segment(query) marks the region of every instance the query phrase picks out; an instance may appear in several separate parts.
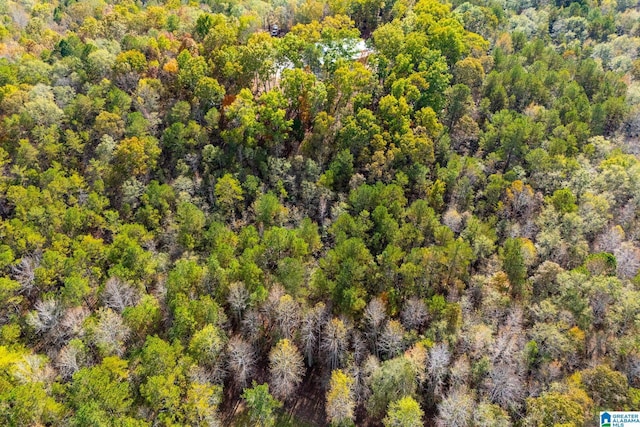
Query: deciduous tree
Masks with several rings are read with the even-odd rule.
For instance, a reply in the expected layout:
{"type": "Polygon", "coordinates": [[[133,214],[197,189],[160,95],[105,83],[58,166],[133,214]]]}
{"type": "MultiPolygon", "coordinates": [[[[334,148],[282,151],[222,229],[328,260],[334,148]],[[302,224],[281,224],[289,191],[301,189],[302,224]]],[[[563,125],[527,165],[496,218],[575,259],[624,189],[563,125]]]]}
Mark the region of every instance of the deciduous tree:
{"type": "Polygon", "coordinates": [[[285,399],[291,397],[302,381],[304,373],[303,359],[297,348],[292,342],[287,339],[282,339],[274,346],[269,355],[269,361],[270,383],[276,396],[285,399]]]}
{"type": "Polygon", "coordinates": [[[354,380],[341,370],[334,370],[332,372],[328,390],[326,394],[326,409],[327,419],[332,426],[347,426],[352,425],[355,418],[355,402],[353,396],[353,390],[354,380]]]}

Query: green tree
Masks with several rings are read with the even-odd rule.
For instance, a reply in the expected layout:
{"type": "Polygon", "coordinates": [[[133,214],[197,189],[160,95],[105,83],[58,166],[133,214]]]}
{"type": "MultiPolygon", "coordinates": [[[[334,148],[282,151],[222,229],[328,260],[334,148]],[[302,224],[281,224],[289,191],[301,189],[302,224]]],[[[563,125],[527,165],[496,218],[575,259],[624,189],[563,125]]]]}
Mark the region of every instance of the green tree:
{"type": "Polygon", "coordinates": [[[213,15],[206,13],[202,13],[196,21],[195,29],[195,33],[202,39],[208,34],[210,29],[215,25],[215,19],[213,15]]]}
{"type": "Polygon", "coordinates": [[[57,422],[62,412],[63,407],[47,394],[42,383],[30,382],[25,384],[21,384],[9,387],[6,391],[0,392],[0,397],[4,403],[0,407],[0,418],[7,426],[32,425],[57,422]]]}
{"type": "Polygon", "coordinates": [[[257,120],[257,107],[252,94],[248,89],[243,89],[236,97],[232,104],[227,107],[225,111],[227,122],[226,128],[221,132],[221,136],[226,143],[230,144],[238,150],[239,160],[242,162],[245,153],[244,147],[250,148],[254,147],[257,143],[259,128],[257,120]]]}
{"type": "Polygon", "coordinates": [[[473,104],[471,96],[471,92],[468,86],[463,84],[457,84],[446,90],[446,94],[447,98],[446,113],[443,121],[449,129],[453,129],[454,125],[466,114],[468,113],[473,104]]]}
{"type": "Polygon", "coordinates": [[[321,271],[316,274],[317,285],[331,292],[334,301],[340,309],[348,313],[357,313],[364,309],[365,305],[367,279],[371,273],[371,266],[373,262],[372,256],[361,239],[357,238],[350,238],[338,244],[328,252],[326,257],[320,260],[321,271]]]}
{"type": "Polygon", "coordinates": [[[577,211],[578,207],[576,203],[576,198],[573,194],[570,189],[564,189],[555,190],[550,199],[551,203],[558,212],[563,214],[577,211]]]}
{"type": "Polygon", "coordinates": [[[527,399],[527,418],[533,426],[540,427],[554,425],[584,425],[586,411],[590,406],[590,399],[582,392],[581,396],[579,391],[574,391],[569,394],[563,394],[558,392],[551,391],[541,394],[539,397],[527,399]]]}
{"type": "Polygon", "coordinates": [[[122,314],[126,326],[130,329],[135,340],[139,342],[143,342],[146,336],[152,335],[159,326],[162,316],[160,305],[157,299],[150,295],[144,295],[136,306],[125,308],[122,314]]]}
{"type": "Polygon", "coordinates": [[[423,419],[424,413],[417,402],[411,397],[405,397],[401,399],[393,402],[389,406],[386,417],[384,418],[383,423],[385,427],[418,427],[423,425],[423,419]]]}
{"type": "Polygon", "coordinates": [[[176,58],[179,66],[178,77],[178,82],[186,89],[191,91],[195,90],[199,81],[204,77],[205,77],[208,71],[208,66],[205,59],[201,56],[192,56],[190,52],[185,49],[176,58]]]}
{"type": "MultiPolygon", "coordinates": [[[[44,369],[51,369],[47,364],[46,358],[32,354],[14,346],[8,347],[0,344],[0,422],[7,426],[33,425],[49,423],[53,424],[62,422],[61,418],[64,414],[66,408],[54,399],[51,392],[51,381],[46,378],[44,369]]],[[[8,338],[8,333],[6,325],[2,331],[2,340],[8,338]]]]}
{"type": "Polygon", "coordinates": [[[215,186],[214,192],[218,203],[224,210],[228,214],[232,216],[232,219],[235,219],[235,215],[237,204],[243,200],[243,191],[238,180],[231,175],[227,173],[219,179],[215,186]]]}
{"type": "Polygon", "coordinates": [[[501,252],[503,267],[509,279],[512,295],[519,297],[523,296],[524,287],[527,277],[527,269],[524,258],[522,243],[520,239],[516,238],[510,238],[505,241],[501,252]]]}
{"type": "Polygon", "coordinates": [[[193,249],[199,244],[205,226],[206,220],[205,214],[196,206],[188,202],[182,202],[177,208],[176,219],[179,226],[178,240],[181,245],[188,250],[193,249]]]}
{"type": "Polygon", "coordinates": [[[280,90],[272,90],[263,94],[259,99],[260,103],[258,108],[259,122],[259,131],[262,144],[266,147],[277,153],[286,148],[284,143],[289,138],[289,134],[293,121],[287,118],[287,114],[285,109],[287,105],[286,100],[283,94],[280,90]]]}
{"type": "Polygon", "coordinates": [[[346,191],[349,187],[349,182],[354,172],[354,158],[350,151],[345,149],[339,152],[331,163],[325,177],[327,184],[337,191],[346,191]]]}
{"type": "Polygon", "coordinates": [[[287,212],[287,209],[283,206],[275,195],[271,193],[267,193],[260,196],[254,204],[254,208],[256,217],[256,222],[260,225],[261,229],[282,223],[287,212]]]}
{"type": "Polygon", "coordinates": [[[254,380],[252,388],[248,388],[243,391],[242,397],[245,401],[247,405],[250,419],[253,425],[256,425],[262,427],[269,427],[275,425],[276,419],[274,411],[281,407],[282,403],[272,396],[269,392],[269,385],[265,384],[258,385],[254,380]]]}
{"type": "Polygon", "coordinates": [[[71,405],[77,410],[76,417],[81,416],[85,417],[91,412],[93,417],[101,417],[105,419],[111,416],[125,415],[130,409],[133,403],[133,399],[129,382],[128,362],[117,357],[105,357],[101,364],[90,368],[84,368],[78,371],[73,377],[69,392],[71,405]]]}
{"type": "Polygon", "coordinates": [[[507,171],[514,161],[518,162],[522,162],[529,149],[539,143],[542,138],[542,129],[539,123],[535,123],[527,117],[515,113],[509,110],[502,110],[491,117],[491,122],[488,126],[481,139],[481,146],[489,153],[495,153],[503,163],[503,172],[507,171]]]}
{"type": "Polygon", "coordinates": [[[182,391],[179,385],[182,379],[177,372],[172,372],[166,375],[155,375],[148,377],[146,381],[140,385],[140,394],[152,411],[151,418],[165,424],[176,423],[181,417],[180,405],[182,391]]]}
{"type": "Polygon", "coordinates": [[[220,418],[218,414],[218,408],[222,398],[222,387],[217,385],[192,383],[187,390],[186,399],[184,403],[185,421],[193,425],[214,425],[220,422],[220,418]]]}
{"type": "Polygon", "coordinates": [[[381,417],[385,412],[391,403],[399,400],[405,397],[414,397],[417,390],[417,373],[416,368],[412,362],[403,356],[401,356],[383,362],[378,369],[373,372],[370,385],[371,389],[371,395],[367,402],[367,410],[372,417],[381,417]]]}
{"type": "Polygon", "coordinates": [[[150,136],[139,138],[134,136],[123,140],[116,146],[114,154],[114,171],[117,173],[116,178],[123,181],[130,176],[139,177],[144,177],[155,168],[156,162],[161,152],[156,139],[150,136]]]}
{"type": "Polygon", "coordinates": [[[615,371],[605,365],[599,365],[594,368],[582,371],[581,374],[582,383],[587,393],[592,399],[596,407],[596,412],[600,408],[608,410],[615,410],[624,408],[628,401],[628,396],[629,388],[627,379],[621,372],[615,371]]]}
{"type": "Polygon", "coordinates": [[[227,339],[223,332],[219,330],[216,326],[209,324],[195,333],[190,341],[188,349],[196,362],[202,366],[213,368],[220,363],[227,339]]]}

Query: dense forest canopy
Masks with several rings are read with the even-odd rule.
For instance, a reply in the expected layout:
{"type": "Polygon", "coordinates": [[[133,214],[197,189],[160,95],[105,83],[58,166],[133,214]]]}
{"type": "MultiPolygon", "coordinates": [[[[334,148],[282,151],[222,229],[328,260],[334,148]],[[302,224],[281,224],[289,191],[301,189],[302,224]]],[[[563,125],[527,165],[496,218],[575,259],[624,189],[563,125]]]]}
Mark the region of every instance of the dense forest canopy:
{"type": "Polygon", "coordinates": [[[0,11],[0,424],[8,426],[287,426],[326,425],[498,427],[593,427],[599,410],[640,409],[640,8],[632,0],[455,0],[452,5],[435,0],[211,0],[205,1],[1,0],[0,11]]]}

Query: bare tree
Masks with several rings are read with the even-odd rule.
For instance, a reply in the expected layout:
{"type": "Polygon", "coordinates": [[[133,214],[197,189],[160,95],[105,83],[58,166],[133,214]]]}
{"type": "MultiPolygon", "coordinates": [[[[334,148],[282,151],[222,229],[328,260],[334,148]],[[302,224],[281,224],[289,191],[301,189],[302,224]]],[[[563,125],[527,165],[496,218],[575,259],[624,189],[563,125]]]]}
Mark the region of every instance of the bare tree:
{"type": "Polygon", "coordinates": [[[281,297],[283,297],[286,293],[285,289],[281,285],[276,283],[271,288],[267,299],[264,303],[262,307],[263,311],[273,314],[277,311],[277,307],[279,303],[281,297]]]}
{"type": "Polygon", "coordinates": [[[428,313],[426,305],[423,300],[416,298],[412,298],[407,300],[401,313],[401,320],[404,327],[408,330],[412,330],[421,331],[428,318],[428,313]]]}
{"type": "Polygon", "coordinates": [[[241,388],[246,387],[255,373],[256,357],[254,350],[251,345],[239,336],[234,336],[229,340],[227,354],[227,360],[228,368],[232,375],[234,382],[241,388]]]}
{"type": "Polygon", "coordinates": [[[117,277],[112,277],[107,280],[102,294],[102,298],[104,305],[120,313],[127,307],[135,306],[139,300],[139,293],[134,287],[117,277]]]}
{"type": "Polygon", "coordinates": [[[442,219],[442,223],[456,233],[458,233],[461,231],[463,224],[463,218],[458,211],[454,208],[449,208],[443,215],[442,219]]]}
{"type": "Polygon", "coordinates": [[[368,347],[362,333],[355,329],[352,329],[350,336],[351,338],[351,346],[352,350],[351,353],[353,357],[354,362],[358,364],[362,363],[370,353],[369,352],[368,347]]]}
{"type": "Polygon", "coordinates": [[[426,372],[428,356],[428,350],[423,343],[419,342],[413,346],[405,352],[404,357],[409,361],[410,361],[416,374],[416,378],[420,386],[427,378],[426,372]]]}
{"type": "Polygon", "coordinates": [[[30,19],[29,15],[23,8],[23,7],[16,3],[10,10],[10,14],[11,18],[19,28],[24,29],[28,24],[30,19]]]}
{"type": "Polygon", "coordinates": [[[326,322],[327,312],[326,307],[323,303],[319,303],[311,309],[306,312],[303,318],[300,330],[300,337],[302,345],[302,350],[308,366],[312,366],[314,361],[313,359],[318,349],[322,329],[322,325],[326,322]]]}
{"type": "Polygon", "coordinates": [[[249,301],[249,293],[244,283],[242,282],[234,282],[229,285],[229,290],[227,298],[227,301],[234,320],[239,321],[242,317],[243,314],[248,307],[249,301]]]}
{"type": "Polygon", "coordinates": [[[589,298],[593,317],[592,324],[595,329],[601,329],[605,327],[607,320],[607,315],[612,302],[613,298],[611,294],[602,290],[596,290],[593,295],[589,298]]]}
{"type": "Polygon", "coordinates": [[[276,313],[275,320],[276,326],[281,337],[289,339],[292,339],[300,324],[300,308],[297,302],[289,295],[285,295],[280,298],[276,307],[276,313]]]}
{"type": "Polygon", "coordinates": [[[393,320],[389,320],[386,325],[380,336],[378,345],[381,355],[388,359],[388,358],[392,358],[400,354],[404,349],[404,345],[403,340],[405,331],[400,322],[393,320]]]}
{"type": "Polygon", "coordinates": [[[347,346],[347,328],[343,322],[343,321],[337,318],[334,318],[327,322],[324,329],[320,348],[322,353],[325,355],[327,364],[332,370],[336,369],[342,365],[347,346]]]}
{"type": "Polygon", "coordinates": [[[507,363],[516,366],[519,362],[519,357],[520,351],[524,346],[523,338],[525,335],[522,328],[523,320],[523,313],[521,307],[516,306],[508,313],[503,326],[500,329],[491,350],[492,362],[495,364],[507,363]]]}
{"type": "Polygon", "coordinates": [[[55,370],[50,365],[47,358],[42,355],[32,354],[28,354],[16,361],[11,373],[15,380],[22,384],[29,383],[34,383],[41,382],[48,385],[52,383],[55,378],[56,374],[55,370]]]}
{"type": "Polygon", "coordinates": [[[512,411],[517,410],[521,405],[525,396],[525,386],[521,377],[513,366],[501,364],[494,367],[491,371],[488,380],[488,396],[490,400],[505,409],[512,411]]]}
{"type": "Polygon", "coordinates": [[[79,342],[72,342],[60,350],[55,363],[59,373],[65,379],[70,379],[73,375],[76,372],[81,368],[84,357],[84,353],[79,342]]]}
{"type": "Polygon", "coordinates": [[[249,309],[246,313],[241,323],[241,327],[242,335],[248,339],[251,343],[255,344],[260,337],[261,331],[264,323],[261,315],[259,311],[255,309],[249,309]]]}
{"type": "Polygon", "coordinates": [[[276,337],[272,330],[277,327],[278,307],[281,297],[285,296],[286,292],[282,285],[276,283],[271,286],[267,299],[262,304],[257,307],[259,314],[260,312],[264,331],[264,335],[269,338],[279,339],[281,337],[276,337]]]}
{"type": "Polygon", "coordinates": [[[52,328],[49,334],[51,343],[58,348],[67,343],[70,339],[82,336],[84,333],[83,324],[86,319],[91,313],[86,307],[71,307],[64,311],[64,313],[61,317],[58,327],[52,328]]]}
{"type": "Polygon", "coordinates": [[[13,278],[20,283],[21,287],[20,292],[30,298],[37,290],[35,283],[35,269],[39,266],[40,262],[39,256],[24,256],[18,264],[12,267],[13,278]]]}
{"type": "MultiPolygon", "coordinates": [[[[372,393],[371,386],[374,380],[374,376],[380,368],[380,360],[374,355],[369,355],[363,362],[361,367],[357,369],[357,374],[353,376],[358,380],[355,388],[357,401],[360,403],[366,402],[370,398],[372,393]]],[[[355,373],[356,369],[353,369],[352,372],[355,373]]]]}
{"type": "Polygon", "coordinates": [[[533,289],[534,295],[541,299],[546,297],[557,289],[556,278],[564,270],[557,264],[546,259],[538,268],[532,278],[533,289]]]}
{"type": "Polygon", "coordinates": [[[637,387],[638,384],[640,384],[640,355],[636,353],[630,355],[627,360],[624,367],[624,371],[627,376],[629,380],[629,384],[634,387],[637,387]]]}
{"type": "Polygon", "coordinates": [[[455,361],[452,366],[450,372],[450,382],[452,387],[454,388],[466,386],[470,377],[471,371],[471,367],[468,356],[464,353],[460,358],[455,361]]]}
{"type": "Polygon", "coordinates": [[[451,359],[451,354],[446,344],[441,343],[434,346],[430,351],[427,369],[427,372],[432,392],[434,396],[441,396],[443,389],[445,380],[447,376],[451,359]]]}
{"type": "Polygon", "coordinates": [[[518,221],[529,218],[535,215],[543,201],[540,193],[535,193],[532,187],[528,184],[524,184],[520,181],[515,181],[506,191],[505,197],[503,199],[503,207],[501,213],[511,219],[518,221]]]}
{"type": "Polygon", "coordinates": [[[300,332],[300,342],[301,340],[303,354],[306,361],[307,366],[312,366],[314,362],[314,357],[317,350],[319,338],[319,332],[317,328],[313,312],[307,312],[302,321],[300,332]]]}
{"type": "Polygon", "coordinates": [[[442,400],[438,406],[438,416],[436,424],[437,427],[469,427],[474,409],[474,400],[465,388],[453,390],[446,398],[442,400]]]}
{"type": "Polygon", "coordinates": [[[188,372],[188,377],[191,382],[200,384],[215,383],[217,379],[215,377],[216,373],[211,371],[208,367],[204,367],[197,364],[191,366],[188,372]]]}
{"type": "Polygon", "coordinates": [[[274,395],[282,399],[286,399],[292,395],[302,381],[304,372],[304,366],[302,356],[295,345],[287,339],[282,339],[276,345],[269,354],[269,361],[270,383],[274,395]]]}
{"type": "Polygon", "coordinates": [[[356,403],[357,404],[364,403],[369,396],[368,379],[368,373],[364,366],[360,366],[350,361],[344,369],[343,369],[354,381],[352,388],[353,397],[356,403]]]}
{"type": "Polygon", "coordinates": [[[59,324],[62,313],[56,300],[49,298],[51,299],[41,300],[35,303],[34,311],[30,312],[27,316],[27,322],[34,330],[36,334],[41,335],[47,334],[51,330],[59,324]]]}
{"type": "Polygon", "coordinates": [[[640,249],[629,242],[623,242],[614,252],[617,262],[617,276],[623,279],[631,279],[637,274],[640,267],[640,249]]]}
{"type": "Polygon", "coordinates": [[[85,320],[91,313],[90,310],[85,307],[81,306],[82,307],[73,307],[66,310],[63,317],[61,322],[61,326],[65,331],[66,335],[69,337],[79,337],[83,335],[84,331],[82,327],[85,320]]]}
{"type": "Polygon", "coordinates": [[[619,248],[625,239],[625,235],[624,231],[621,226],[617,225],[610,228],[597,237],[593,248],[597,251],[605,252],[614,253],[617,248],[619,248]]]}
{"type": "Polygon", "coordinates": [[[384,326],[384,322],[386,318],[386,307],[384,302],[379,298],[375,298],[370,301],[365,310],[364,315],[364,320],[366,328],[366,334],[368,339],[372,346],[373,352],[376,356],[380,357],[379,340],[380,333],[381,333],[384,326]]]}
{"type": "Polygon", "coordinates": [[[92,329],[92,334],[93,342],[103,355],[108,355],[115,354],[120,356],[124,353],[125,349],[124,343],[129,334],[129,328],[123,323],[122,318],[118,313],[108,308],[103,308],[98,311],[98,320],[92,329]]]}

